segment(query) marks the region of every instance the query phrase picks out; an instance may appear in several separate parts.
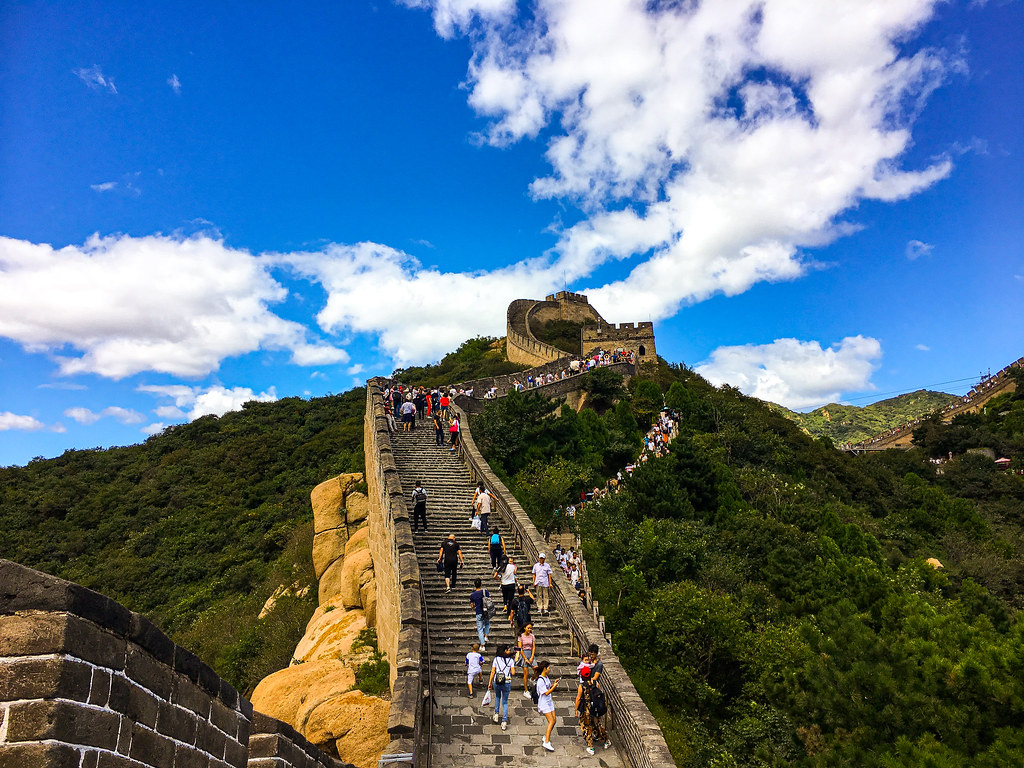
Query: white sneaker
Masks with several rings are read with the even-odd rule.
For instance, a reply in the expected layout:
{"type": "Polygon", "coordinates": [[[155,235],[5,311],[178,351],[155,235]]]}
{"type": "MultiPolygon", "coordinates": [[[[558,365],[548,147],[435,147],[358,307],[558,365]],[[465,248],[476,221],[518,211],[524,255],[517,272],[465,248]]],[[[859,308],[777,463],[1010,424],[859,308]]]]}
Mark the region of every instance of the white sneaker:
{"type": "Polygon", "coordinates": [[[492,721],[496,723],[499,722],[499,717],[498,713],[495,713],[492,717],[492,721]]]}
{"type": "Polygon", "coordinates": [[[502,721],[501,724],[501,730],[503,731],[507,730],[508,725],[507,721],[502,721]]]}
{"type": "Polygon", "coordinates": [[[479,649],[480,654],[485,652],[485,646],[483,645],[481,645],[479,649]]]}
{"type": "Polygon", "coordinates": [[[593,747],[586,747],[586,752],[591,755],[595,755],[595,751],[593,747]]]}
{"type": "Polygon", "coordinates": [[[604,743],[604,747],[605,749],[609,749],[611,747],[611,743],[610,740],[604,743]]]}
{"type": "Polygon", "coordinates": [[[528,699],[532,698],[530,693],[528,692],[530,691],[524,691],[523,697],[527,699],[528,699]]]}
{"type": "Polygon", "coordinates": [[[555,751],[553,746],[550,742],[546,741],[545,740],[542,744],[543,748],[548,751],[551,752],[555,751]]]}

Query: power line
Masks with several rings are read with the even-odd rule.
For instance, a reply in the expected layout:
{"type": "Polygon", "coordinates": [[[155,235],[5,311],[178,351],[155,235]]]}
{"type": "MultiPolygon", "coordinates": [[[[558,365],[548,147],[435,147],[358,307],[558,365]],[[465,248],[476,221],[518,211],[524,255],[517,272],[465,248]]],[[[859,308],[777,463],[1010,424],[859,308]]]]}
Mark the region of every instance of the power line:
{"type": "MultiPolygon", "coordinates": [[[[911,388],[867,395],[854,398],[847,398],[846,401],[851,402],[875,398],[883,398],[889,395],[897,395],[909,393],[924,389],[928,389],[935,387],[944,386],[948,384],[960,383],[970,381],[975,381],[977,377],[973,376],[964,378],[918,386],[911,388]]],[[[833,404],[827,402],[814,406],[811,410],[833,404]]]]}

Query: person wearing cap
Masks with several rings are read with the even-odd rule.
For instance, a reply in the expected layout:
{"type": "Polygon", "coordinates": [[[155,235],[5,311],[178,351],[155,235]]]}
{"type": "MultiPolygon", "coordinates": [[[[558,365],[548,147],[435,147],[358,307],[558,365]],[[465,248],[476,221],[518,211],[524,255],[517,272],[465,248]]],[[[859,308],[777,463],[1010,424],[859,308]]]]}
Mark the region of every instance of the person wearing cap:
{"type": "Polygon", "coordinates": [[[591,705],[594,689],[599,687],[591,666],[582,666],[579,672],[579,680],[577,693],[575,701],[575,707],[578,714],[578,722],[582,733],[587,743],[586,751],[591,755],[595,754],[594,744],[595,738],[604,742],[604,749],[610,748],[611,743],[601,717],[592,711],[591,705]]]}
{"type": "Polygon", "coordinates": [[[533,567],[533,584],[536,589],[538,605],[541,615],[548,615],[549,601],[550,580],[552,572],[551,566],[547,564],[545,553],[541,552],[538,556],[538,561],[533,567]]]}

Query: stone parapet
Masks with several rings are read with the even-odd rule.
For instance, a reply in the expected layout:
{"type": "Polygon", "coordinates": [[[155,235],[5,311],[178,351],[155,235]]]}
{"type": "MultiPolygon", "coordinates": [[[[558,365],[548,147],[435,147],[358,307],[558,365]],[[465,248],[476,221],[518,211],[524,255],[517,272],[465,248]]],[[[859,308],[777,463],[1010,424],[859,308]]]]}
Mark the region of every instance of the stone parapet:
{"type": "Polygon", "coordinates": [[[0,768],[38,767],[123,766],[133,768],[242,768],[248,765],[281,768],[343,767],[342,763],[319,751],[287,726],[271,718],[254,718],[253,706],[192,653],[174,643],[146,618],[91,590],[5,560],[0,560],[0,768]],[[270,731],[284,733],[298,751],[270,755],[276,762],[258,762],[264,757],[249,754],[251,737],[270,731]]]}
{"type": "MultiPolygon", "coordinates": [[[[567,362],[563,360],[533,368],[519,373],[502,375],[473,381],[462,385],[466,389],[473,389],[473,397],[459,395],[456,399],[456,404],[465,411],[474,414],[481,413],[489,400],[481,396],[493,387],[497,388],[496,397],[505,397],[512,388],[513,381],[518,379],[522,384],[528,375],[545,375],[549,372],[558,374],[567,367],[567,362]]],[[[524,391],[540,393],[550,398],[563,397],[570,393],[579,391],[587,372],[572,374],[565,379],[557,379],[550,384],[543,384],[524,391]]],[[[624,362],[600,367],[620,372],[627,382],[635,373],[637,368],[628,362],[624,362]]]]}
{"type": "Polygon", "coordinates": [[[507,310],[506,339],[506,348],[508,359],[513,362],[535,366],[559,360],[567,357],[567,353],[536,338],[529,327],[529,318],[532,312],[537,311],[538,305],[551,304],[557,310],[558,302],[540,302],[529,299],[521,299],[511,302],[507,310]]]}
{"type": "MultiPolygon", "coordinates": [[[[572,631],[574,649],[581,652],[591,644],[596,644],[603,649],[601,656],[605,668],[601,678],[609,709],[609,717],[630,762],[636,768],[661,768],[675,764],[657,721],[639,695],[617,657],[605,640],[604,633],[592,614],[584,609],[576,594],[570,590],[565,579],[553,579],[551,589],[551,596],[572,631]]],[[[466,463],[474,481],[481,482],[496,496],[491,519],[503,518],[502,530],[535,562],[539,553],[545,549],[545,541],[516,499],[496,475],[477,448],[470,429],[470,420],[460,408],[460,455],[466,463]]]]}
{"type": "Polygon", "coordinates": [[[402,486],[394,460],[381,388],[385,380],[375,377],[367,382],[367,406],[364,427],[364,450],[369,502],[369,542],[377,585],[377,628],[379,649],[387,655],[390,664],[392,700],[388,722],[388,732],[392,740],[384,753],[390,755],[409,753],[409,743],[417,743],[421,730],[425,686],[420,668],[423,651],[422,629],[423,617],[419,568],[415,557],[407,495],[402,486]]]}

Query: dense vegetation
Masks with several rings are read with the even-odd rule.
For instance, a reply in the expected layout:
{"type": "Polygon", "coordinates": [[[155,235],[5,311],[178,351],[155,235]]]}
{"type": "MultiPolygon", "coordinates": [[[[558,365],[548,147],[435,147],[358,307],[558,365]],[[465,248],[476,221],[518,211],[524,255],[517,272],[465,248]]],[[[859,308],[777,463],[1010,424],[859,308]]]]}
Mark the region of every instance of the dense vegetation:
{"type": "Polygon", "coordinates": [[[363,471],[362,430],[366,389],[356,389],[340,396],[308,400],[289,398],[273,403],[247,403],[243,410],[170,428],[140,445],[114,449],[69,451],[56,459],[31,461],[27,466],[0,469],[0,555],[93,588],[152,618],[174,639],[195,651],[224,677],[244,691],[269,672],[286,665],[316,603],[311,557],[312,526],[309,493],[316,484],[343,471],[363,471]],[[293,594],[279,600],[270,618],[257,623],[256,616],[274,588],[294,584],[293,594]]]}
{"type": "Polygon", "coordinates": [[[769,405],[792,420],[814,437],[826,436],[836,443],[857,443],[891,429],[901,427],[921,417],[939,410],[958,398],[954,395],[926,390],[920,390],[881,401],[862,407],[832,403],[806,413],[798,413],[774,404],[769,405]]]}
{"type": "Polygon", "coordinates": [[[1020,617],[1024,584],[1024,477],[997,470],[990,457],[953,450],[996,445],[1020,467],[1024,450],[1024,395],[997,397],[981,416],[960,417],[947,427],[933,422],[918,430],[919,449],[854,457],[835,451],[829,439],[813,439],[766,405],[727,387],[716,389],[689,370],[662,366],[631,382],[631,392],[602,416],[589,411],[551,415],[530,395],[495,402],[473,426],[487,455],[542,526],[550,510],[628,456],[658,394],[682,416],[681,432],[668,457],[642,465],[623,491],[583,511],[580,521],[591,581],[621,659],[661,723],[680,766],[1004,766],[1024,763],[1024,622],[1020,617]],[[927,459],[951,451],[956,457],[939,467],[927,459]],[[941,570],[924,563],[931,556],[943,562],[941,570]]]}
{"type": "Polygon", "coordinates": [[[530,327],[531,331],[537,339],[556,347],[570,354],[577,355],[581,354],[581,332],[586,323],[555,319],[544,322],[532,322],[530,327]]]}
{"type": "Polygon", "coordinates": [[[505,340],[479,336],[463,342],[455,352],[449,353],[439,362],[433,365],[399,368],[391,376],[402,383],[418,386],[434,387],[460,383],[525,370],[528,366],[511,362],[507,359],[505,340]]]}

